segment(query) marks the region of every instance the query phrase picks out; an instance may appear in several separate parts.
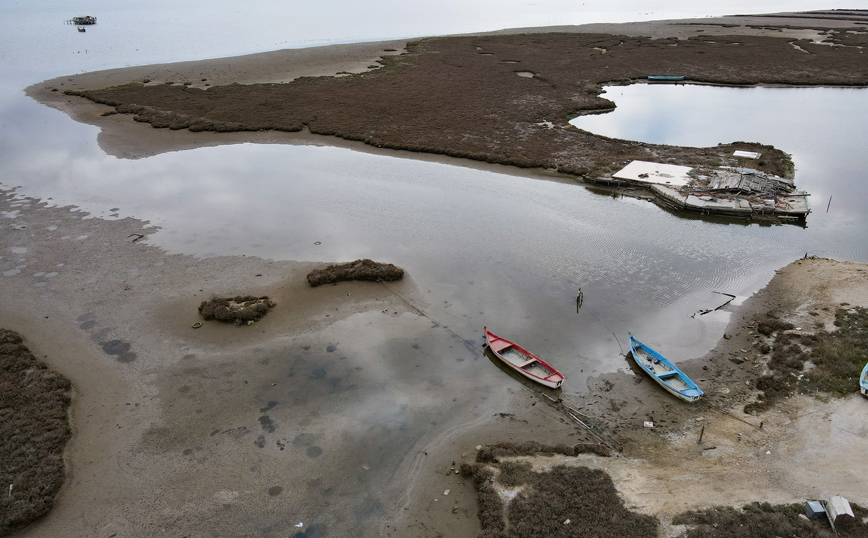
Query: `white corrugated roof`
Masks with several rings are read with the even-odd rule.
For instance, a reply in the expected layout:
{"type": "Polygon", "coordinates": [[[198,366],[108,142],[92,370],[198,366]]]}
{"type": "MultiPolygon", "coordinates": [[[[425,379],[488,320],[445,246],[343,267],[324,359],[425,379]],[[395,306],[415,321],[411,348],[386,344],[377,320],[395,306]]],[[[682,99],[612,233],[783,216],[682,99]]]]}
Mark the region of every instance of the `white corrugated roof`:
{"type": "Polygon", "coordinates": [[[752,152],[737,150],[733,152],[733,156],[737,157],[755,159],[760,159],[761,154],[756,152],[752,152]]]}
{"type": "Polygon", "coordinates": [[[691,178],[687,173],[693,169],[690,167],[642,161],[632,161],[625,167],[613,175],[614,178],[660,184],[678,187],[685,185],[691,178]]]}

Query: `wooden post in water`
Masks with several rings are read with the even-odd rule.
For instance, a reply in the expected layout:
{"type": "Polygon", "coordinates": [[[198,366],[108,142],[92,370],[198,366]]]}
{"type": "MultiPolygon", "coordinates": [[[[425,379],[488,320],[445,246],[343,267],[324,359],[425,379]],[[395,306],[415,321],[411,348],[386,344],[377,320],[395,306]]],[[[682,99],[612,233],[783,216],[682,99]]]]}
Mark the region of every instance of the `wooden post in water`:
{"type": "Polygon", "coordinates": [[[831,194],[830,197],[829,201],[827,205],[827,210],[826,212],[828,213],[831,202],[832,196],[831,194]]]}
{"type": "Polygon", "coordinates": [[[701,444],[704,433],[704,426],[705,428],[704,424],[701,429],[700,435],[698,440],[697,443],[697,444],[701,444]]]}

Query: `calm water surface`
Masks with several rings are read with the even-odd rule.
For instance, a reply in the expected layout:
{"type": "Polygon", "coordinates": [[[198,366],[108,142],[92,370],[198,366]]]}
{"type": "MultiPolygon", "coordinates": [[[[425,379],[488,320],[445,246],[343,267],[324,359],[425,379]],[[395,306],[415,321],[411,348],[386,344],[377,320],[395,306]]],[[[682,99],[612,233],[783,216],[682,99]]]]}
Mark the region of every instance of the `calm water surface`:
{"type": "MultiPolygon", "coordinates": [[[[766,284],[776,269],[807,253],[855,261],[868,262],[868,223],[860,201],[866,199],[866,129],[859,121],[868,109],[868,92],[836,89],[748,90],[662,86],[613,87],[608,94],[619,106],[613,114],[579,119],[579,127],[607,135],[670,144],[707,145],[746,139],[773,144],[794,155],[798,186],[811,192],[815,210],[805,227],[709,222],[672,215],[648,202],[602,195],[568,181],[557,181],[323,147],[244,145],[204,148],[131,161],[108,156],[96,145],[97,130],[26,98],[22,88],[50,77],[105,68],[240,54],[285,47],[539,25],[642,20],[723,13],[685,2],[489,2],[406,3],[381,0],[367,3],[231,2],[93,2],[72,12],[66,2],[3,3],[4,32],[0,36],[4,75],[0,83],[0,185],[59,205],[74,204],[103,219],[135,216],[160,228],[149,241],[171,252],[201,256],[250,255],[289,260],[340,261],[369,257],[402,265],[427,298],[427,314],[463,338],[480,343],[482,324],[553,361],[567,376],[566,397],[582,394],[588,375],[623,367],[627,329],[677,361],[703,354],[720,338],[729,313],[691,317],[724,301],[718,291],[747,297],[766,284]],[[82,14],[98,15],[100,23],[82,35],[61,21],[82,14]],[[575,311],[575,296],[580,286],[586,298],[581,313],[575,311]]],[[[405,394],[407,412],[424,418],[400,428],[401,440],[379,455],[392,466],[410,451],[446,434],[430,425],[442,415],[451,417],[445,425],[461,427],[464,407],[480,406],[479,417],[498,411],[447,376],[502,375],[456,342],[443,330],[441,338],[427,329],[420,334],[426,360],[416,382],[436,382],[438,403],[460,396],[452,407],[422,406],[416,393],[405,394]],[[439,359],[428,350],[449,350],[439,359]]],[[[401,384],[384,378],[356,394],[352,407],[373,413],[360,424],[375,429],[389,406],[401,401],[401,384]]],[[[352,331],[377,334],[349,320],[309,337],[317,343],[354,340],[352,331]]],[[[726,12],[766,12],[811,8],[788,2],[732,2],[726,12]]],[[[310,394],[317,410],[339,405],[326,394],[310,394]]],[[[372,366],[391,342],[369,342],[372,366]]],[[[362,450],[375,450],[378,440],[361,440],[362,450]]],[[[518,385],[503,374],[503,392],[518,385]]],[[[275,357],[275,369],[292,359],[275,357]]],[[[402,319],[408,327],[430,325],[402,319]]]]}
{"type": "MultiPolygon", "coordinates": [[[[675,86],[636,86],[609,90],[619,107],[614,114],[582,119],[582,127],[612,136],[666,143],[705,145],[745,138],[774,144],[795,155],[798,185],[812,192],[815,209],[833,195],[832,211],[812,213],[806,227],[711,223],[674,216],[646,202],[608,197],[568,183],[525,178],[460,167],[365,154],[337,148],[241,145],[179,152],[133,161],[106,156],[95,143],[97,129],[72,122],[64,114],[37,104],[22,94],[22,87],[57,74],[133,64],[238,54],[291,46],[533,25],[632,20],[713,14],[685,2],[622,2],[605,9],[592,3],[580,9],[571,2],[550,2],[540,6],[478,2],[431,7],[427,17],[399,3],[379,2],[374,5],[263,3],[242,10],[236,3],[128,4],[94,3],[88,7],[101,21],[82,35],[61,22],[72,15],[63,2],[3,5],[8,30],[0,38],[10,68],[0,99],[2,182],[23,194],[79,206],[103,218],[135,216],[161,227],[151,241],[167,250],[205,256],[240,254],[295,260],[341,260],[370,257],[403,265],[429,296],[433,314],[468,339],[477,339],[483,323],[550,357],[573,357],[558,361],[573,380],[570,390],[581,391],[587,374],[620,367],[624,333],[630,328],[653,344],[665,342],[674,358],[685,358],[708,349],[719,336],[725,316],[690,318],[695,311],[717,305],[716,291],[748,296],[767,282],[775,269],[806,253],[866,262],[866,221],[857,201],[865,198],[865,184],[854,180],[865,167],[865,131],[853,111],[866,111],[866,92],[839,89],[745,90],[675,86]],[[575,294],[582,286],[586,300],[582,313],[575,313],[575,294]],[[223,21],[233,19],[233,32],[225,36],[223,21]],[[680,105],[667,110],[666,98],[680,105]]],[[[728,4],[727,11],[768,12],[784,8],[783,3],[728,4]]]]}

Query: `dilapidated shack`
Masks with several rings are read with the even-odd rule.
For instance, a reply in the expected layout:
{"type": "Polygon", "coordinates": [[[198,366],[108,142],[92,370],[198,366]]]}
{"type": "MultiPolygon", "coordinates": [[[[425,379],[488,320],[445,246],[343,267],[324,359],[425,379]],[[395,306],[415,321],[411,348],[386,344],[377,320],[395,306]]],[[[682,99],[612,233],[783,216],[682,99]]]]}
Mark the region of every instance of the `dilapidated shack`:
{"type": "Polygon", "coordinates": [[[792,180],[748,168],[729,167],[694,169],[690,167],[640,161],[633,161],[612,176],[612,182],[647,188],[656,196],[655,200],[662,206],[708,215],[766,220],[804,220],[810,211],[807,192],[796,191],[792,180]]]}
{"type": "Polygon", "coordinates": [[[836,528],[846,527],[852,524],[855,520],[855,515],[847,499],[839,495],[836,495],[829,498],[825,505],[826,512],[833,527],[836,528]]]}

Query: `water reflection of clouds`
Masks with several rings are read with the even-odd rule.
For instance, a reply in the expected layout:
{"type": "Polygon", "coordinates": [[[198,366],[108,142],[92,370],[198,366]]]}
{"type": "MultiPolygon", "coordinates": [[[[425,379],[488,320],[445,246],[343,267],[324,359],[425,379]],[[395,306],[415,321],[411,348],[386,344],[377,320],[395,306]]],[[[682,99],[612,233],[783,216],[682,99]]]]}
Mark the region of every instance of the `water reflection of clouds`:
{"type": "MultiPolygon", "coordinates": [[[[420,285],[438,319],[466,338],[474,339],[485,322],[530,343],[545,327],[545,355],[566,358],[566,375],[577,381],[594,370],[610,368],[619,348],[616,341],[627,329],[692,343],[698,338],[710,346],[719,335],[689,316],[704,306],[708,289],[748,295],[764,284],[775,269],[807,251],[865,262],[865,216],[861,206],[868,186],[849,185],[841,178],[858,177],[868,165],[861,151],[868,135],[852,111],[865,109],[863,94],[847,89],[827,99],[826,89],[796,91],[799,98],[770,120],[761,115],[781,101],[764,89],[738,90],[735,102],[716,92],[694,94],[694,87],[616,87],[609,93],[619,106],[614,114],[583,119],[608,121],[626,115],[607,136],[635,137],[639,129],[668,143],[684,143],[678,136],[710,136],[703,145],[744,138],[774,144],[796,154],[799,186],[810,189],[823,203],[834,192],[833,212],[812,214],[807,228],[720,224],[676,217],[643,200],[598,195],[576,185],[509,176],[480,170],[359,153],[338,148],[256,145],[252,144],[195,149],[131,161],[106,156],[96,143],[97,128],[72,122],[62,113],[33,102],[8,80],[0,93],[2,184],[23,186],[20,192],[62,204],[75,204],[100,217],[119,207],[118,216],[137,216],[161,228],[148,241],[170,251],[205,256],[246,254],[278,259],[338,261],[367,257],[402,265],[420,285]],[[676,90],[666,106],[619,95],[644,89],[649,91],[676,90]],[[586,302],[577,318],[574,301],[578,286],[585,290],[586,302]],[[681,119],[687,101],[695,102],[702,112],[681,119]],[[830,131],[853,133],[835,138],[816,135],[830,131]],[[720,111],[724,121],[706,115],[720,111]]],[[[60,54],[41,69],[72,73],[95,63],[127,61],[120,49],[64,66],[60,54]]],[[[21,66],[11,80],[32,77],[21,66]]]]}

